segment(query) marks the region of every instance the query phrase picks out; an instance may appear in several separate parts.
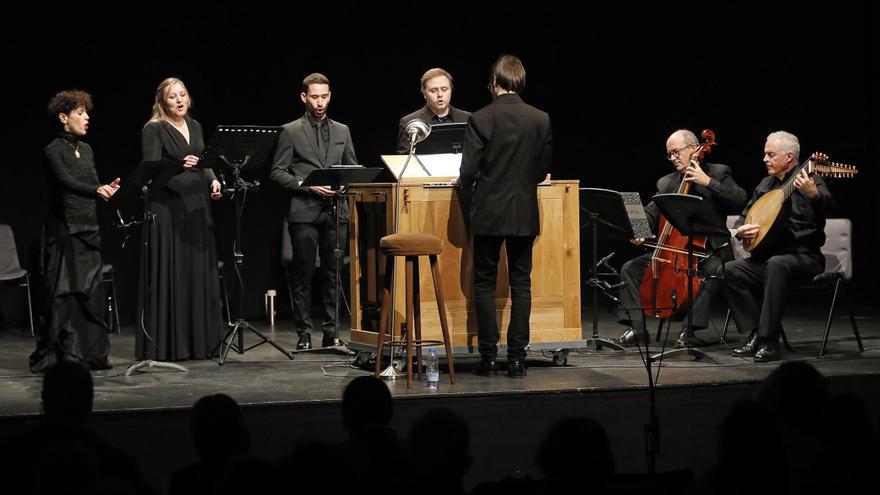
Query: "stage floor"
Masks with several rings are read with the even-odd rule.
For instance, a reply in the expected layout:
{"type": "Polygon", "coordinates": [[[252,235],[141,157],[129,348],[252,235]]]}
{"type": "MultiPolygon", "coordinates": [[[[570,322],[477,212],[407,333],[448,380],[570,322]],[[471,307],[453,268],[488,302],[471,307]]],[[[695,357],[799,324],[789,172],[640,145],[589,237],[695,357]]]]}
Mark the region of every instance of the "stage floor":
{"type": "MultiPolygon", "coordinates": [[[[340,352],[324,351],[300,352],[290,361],[267,343],[240,355],[232,351],[225,365],[219,366],[216,360],[180,362],[188,369],[186,373],[156,368],[145,368],[127,377],[123,374],[134,361],[134,328],[130,326],[111,336],[111,370],[95,372],[95,412],[113,412],[187,409],[202,395],[225,392],[244,405],[316,404],[339,402],[344,388],[352,378],[370,373],[351,365],[353,358],[340,352]]],[[[450,385],[444,364],[439,392],[428,392],[422,382],[407,388],[405,380],[387,381],[393,395],[398,398],[471,396],[635,390],[647,388],[647,377],[641,355],[635,347],[621,352],[606,348],[600,351],[589,348],[570,351],[566,366],[555,366],[551,351],[531,351],[527,360],[528,376],[522,380],[510,380],[503,374],[490,378],[474,376],[470,371],[478,359],[476,355],[456,355],[457,384],[450,385]]],[[[825,358],[817,358],[825,321],[826,304],[813,304],[808,299],[792,307],[785,321],[786,332],[795,352],[783,351],[783,360],[807,360],[828,377],[880,374],[880,310],[856,307],[857,321],[865,347],[865,353],[858,352],[849,321],[841,312],[835,320],[825,358]]],[[[698,332],[698,337],[716,342],[703,348],[718,364],[706,359],[696,360],[689,356],[669,356],[664,359],[657,381],[659,387],[668,387],[756,383],[765,378],[779,363],[758,364],[746,359],[732,357],[728,348],[742,343],[744,338],[731,323],[727,345],[718,341],[724,319],[722,308],[713,313],[713,327],[698,332]]],[[[41,376],[28,373],[27,358],[33,347],[33,339],[25,329],[4,328],[0,333],[0,417],[37,415],[40,411],[41,376]]],[[[273,329],[264,321],[254,321],[254,325],[289,350],[295,348],[296,336],[287,321],[281,321],[273,329]]],[[[599,325],[601,337],[612,338],[624,329],[613,320],[613,315],[602,310],[599,325]]],[[[585,308],[583,315],[584,338],[592,334],[592,314],[585,308]]],[[[674,323],[668,345],[672,345],[679,326],[674,323]]],[[[255,335],[246,335],[246,343],[256,342],[255,335]]],[[[321,342],[318,333],[312,341],[321,342]]]]}

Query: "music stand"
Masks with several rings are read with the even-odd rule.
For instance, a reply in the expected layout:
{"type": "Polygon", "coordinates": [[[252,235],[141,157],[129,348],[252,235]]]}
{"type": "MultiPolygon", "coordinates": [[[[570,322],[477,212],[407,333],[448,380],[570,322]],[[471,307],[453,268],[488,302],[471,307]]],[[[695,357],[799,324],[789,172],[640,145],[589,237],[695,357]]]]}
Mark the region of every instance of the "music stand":
{"type": "MultiPolygon", "coordinates": [[[[375,167],[365,167],[361,165],[332,165],[328,168],[318,169],[311,171],[300,185],[304,187],[317,186],[329,186],[338,192],[333,196],[334,218],[336,233],[334,256],[336,263],[335,308],[334,343],[332,349],[348,354],[352,352],[347,347],[339,338],[340,312],[339,302],[341,289],[341,281],[340,272],[343,259],[342,250],[340,243],[340,223],[339,218],[342,211],[341,204],[343,200],[347,200],[349,193],[347,186],[353,183],[370,183],[375,181],[387,171],[383,168],[375,167]]],[[[313,349],[292,352],[312,352],[320,349],[313,349]]]]}
{"type": "Polygon", "coordinates": [[[241,354],[260,345],[268,343],[289,359],[294,360],[294,356],[243,318],[244,282],[240,271],[244,261],[244,256],[241,239],[241,219],[246,191],[259,188],[259,181],[249,182],[242,178],[242,172],[255,176],[263,172],[265,162],[274,150],[281,128],[276,126],[218,125],[198,164],[199,168],[213,168],[218,170],[220,178],[225,182],[224,171],[233,175],[232,195],[235,200],[234,246],[233,251],[238,287],[237,296],[238,318],[215,348],[221,350],[218,365],[223,365],[231,348],[235,348],[237,353],[241,354]],[[245,349],[243,330],[249,330],[261,340],[245,349]],[[238,343],[234,343],[237,337],[238,343]]]}
{"type": "Polygon", "coordinates": [[[728,238],[730,234],[727,229],[716,226],[710,210],[702,206],[703,199],[698,196],[683,194],[670,193],[655,195],[652,199],[671,225],[687,236],[688,268],[687,272],[688,282],[688,304],[686,335],[687,346],[679,349],[666,350],[654,356],[654,358],[683,353],[693,356],[697,359],[705,357],[717,364],[718,362],[704,351],[691,345],[694,339],[693,328],[693,307],[695,302],[693,292],[693,280],[697,273],[695,268],[692,239],[696,235],[702,235],[728,238]]]}
{"type": "MultiPolygon", "coordinates": [[[[167,161],[143,161],[120,183],[120,187],[108,201],[112,205],[118,207],[123,201],[140,199],[143,203],[143,218],[139,221],[121,224],[124,229],[139,222],[142,227],[142,241],[139,264],[141,277],[145,277],[149,271],[149,254],[151,239],[149,231],[155,216],[148,208],[148,185],[161,187],[171,178],[182,171],[183,161],[167,161]]],[[[129,376],[144,367],[166,368],[178,371],[188,372],[187,368],[175,363],[144,359],[136,362],[127,368],[124,375],[129,376]]],[[[149,301],[149,291],[147,280],[140,280],[141,299],[144,305],[142,311],[146,312],[149,301]]],[[[153,341],[143,324],[143,318],[137,318],[140,328],[136,336],[141,336],[155,345],[153,341]]]]}
{"type": "Polygon", "coordinates": [[[431,132],[425,139],[420,142],[418,147],[419,155],[432,154],[462,154],[464,135],[468,123],[445,123],[431,125],[431,132]]]}
{"type": "Polygon", "coordinates": [[[587,342],[592,342],[598,351],[606,345],[617,350],[625,350],[622,346],[610,340],[599,337],[598,326],[598,290],[615,299],[605,291],[609,288],[605,282],[599,279],[599,264],[597,260],[598,246],[598,239],[609,240],[628,241],[638,236],[634,232],[627,208],[620,193],[616,191],[596,188],[580,188],[580,222],[581,238],[592,240],[592,260],[591,277],[586,281],[592,289],[593,331],[592,336],[587,342]]]}

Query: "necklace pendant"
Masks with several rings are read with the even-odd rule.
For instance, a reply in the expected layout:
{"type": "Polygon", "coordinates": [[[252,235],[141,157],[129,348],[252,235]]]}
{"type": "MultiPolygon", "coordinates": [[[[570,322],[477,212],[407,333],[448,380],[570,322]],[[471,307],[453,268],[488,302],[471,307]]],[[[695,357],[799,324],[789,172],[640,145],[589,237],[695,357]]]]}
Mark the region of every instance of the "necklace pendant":
{"type": "Polygon", "coordinates": [[[75,149],[74,152],[76,158],[79,159],[80,157],[81,156],[79,151],[77,150],[79,149],[75,149]]]}

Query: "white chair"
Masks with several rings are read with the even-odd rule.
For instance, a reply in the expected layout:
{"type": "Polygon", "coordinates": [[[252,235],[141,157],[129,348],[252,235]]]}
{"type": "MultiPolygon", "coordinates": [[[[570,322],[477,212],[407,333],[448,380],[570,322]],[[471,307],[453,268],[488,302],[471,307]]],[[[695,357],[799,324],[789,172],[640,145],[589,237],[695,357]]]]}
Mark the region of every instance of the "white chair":
{"type": "MultiPolygon", "coordinates": [[[[853,272],[852,249],[852,225],[850,220],[845,218],[831,218],[826,220],[825,231],[826,239],[821,251],[825,258],[825,269],[823,273],[816,276],[807,284],[801,287],[817,288],[827,290],[833,289],[831,303],[827,318],[825,331],[819,353],[820,358],[824,356],[838,298],[841,290],[845,290],[852,278],[853,272]]],[[[844,297],[846,303],[853,332],[860,352],[865,351],[852,309],[849,297],[844,297]]],[[[742,247],[741,242],[734,240],[732,243],[736,260],[749,255],[742,247]]],[[[726,336],[731,311],[728,309],[722,337],[726,336]]],[[[731,229],[738,216],[727,216],[727,226],[731,229]]],[[[783,330],[782,334],[786,347],[790,349],[783,330]]]]}
{"type": "MultiPolygon", "coordinates": [[[[820,359],[824,355],[838,297],[842,288],[845,292],[852,279],[853,273],[852,242],[852,225],[850,219],[840,218],[827,219],[825,228],[826,240],[822,248],[822,252],[825,258],[825,271],[811,280],[811,285],[825,288],[829,290],[833,287],[833,293],[825,330],[819,354],[820,359]]],[[[852,310],[850,298],[847,293],[844,298],[846,302],[852,329],[860,352],[865,351],[852,310]]]]}

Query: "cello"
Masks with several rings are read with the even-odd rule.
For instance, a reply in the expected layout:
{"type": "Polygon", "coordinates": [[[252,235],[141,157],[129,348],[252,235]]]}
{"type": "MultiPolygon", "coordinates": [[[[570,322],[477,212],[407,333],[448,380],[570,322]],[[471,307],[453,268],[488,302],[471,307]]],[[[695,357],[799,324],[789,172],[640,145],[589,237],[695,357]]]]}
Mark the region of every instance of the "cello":
{"type": "MultiPolygon", "coordinates": [[[[707,257],[703,252],[697,253],[692,267],[688,263],[688,238],[675,228],[661,215],[658,221],[658,235],[655,242],[647,245],[654,248],[651,261],[640,283],[640,303],[646,316],[660,318],[679,317],[686,313],[691,303],[688,288],[688,279],[693,278],[691,294],[696,298],[702,281],[697,277],[689,277],[689,268],[696,270],[696,257],[707,257]],[[666,302],[678,301],[670,306],[666,302]]],[[[714,132],[706,128],[701,134],[702,141],[689,159],[700,164],[716,143],[714,132]]],[[[705,251],[708,236],[701,235],[692,237],[693,248],[705,251]]],[[[688,194],[692,183],[683,180],[677,191],[678,194],[688,194]]]]}

